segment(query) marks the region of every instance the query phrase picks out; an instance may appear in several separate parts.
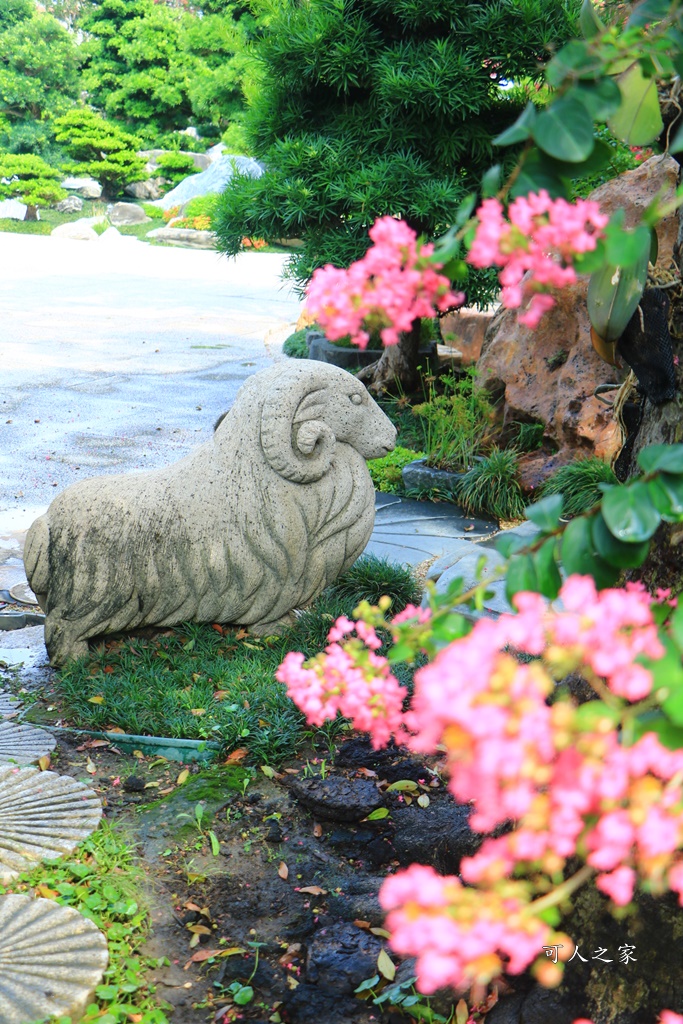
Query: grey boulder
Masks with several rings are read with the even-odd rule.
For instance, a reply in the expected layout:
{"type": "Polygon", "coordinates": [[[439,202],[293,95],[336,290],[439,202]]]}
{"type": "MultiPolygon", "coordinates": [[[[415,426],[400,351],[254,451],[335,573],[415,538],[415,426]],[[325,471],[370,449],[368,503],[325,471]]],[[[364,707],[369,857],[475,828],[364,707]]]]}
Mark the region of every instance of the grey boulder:
{"type": "Polygon", "coordinates": [[[102,194],[102,185],[92,178],[86,177],[68,177],[62,181],[61,186],[68,191],[73,192],[85,199],[99,199],[102,194]]]}
{"type": "Polygon", "coordinates": [[[155,204],[164,209],[170,209],[179,206],[198,196],[222,192],[235,173],[244,174],[253,178],[260,178],[264,172],[263,166],[252,158],[234,155],[223,155],[201,173],[189,175],[155,204]]]}
{"type": "Polygon", "coordinates": [[[83,208],[83,199],[76,195],[70,195],[59,202],[56,206],[57,212],[64,213],[74,213],[81,212],[83,208]]]}
{"type": "Polygon", "coordinates": [[[118,202],[107,207],[107,216],[111,224],[116,227],[133,225],[147,222],[151,220],[144,212],[141,207],[134,203],[118,202]]]}

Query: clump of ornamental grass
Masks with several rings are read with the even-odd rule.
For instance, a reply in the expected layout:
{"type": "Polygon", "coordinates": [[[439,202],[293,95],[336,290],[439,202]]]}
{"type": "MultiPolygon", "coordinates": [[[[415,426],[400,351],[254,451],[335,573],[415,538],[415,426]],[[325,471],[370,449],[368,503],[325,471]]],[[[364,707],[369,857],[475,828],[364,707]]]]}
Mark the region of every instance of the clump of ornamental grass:
{"type": "Polygon", "coordinates": [[[618,480],[609,465],[596,456],[590,456],[585,458],[581,458],[561,467],[550,476],[541,489],[541,497],[558,494],[563,495],[563,515],[570,517],[579,515],[592,509],[602,498],[601,484],[617,484],[618,480]]]}
{"type": "Polygon", "coordinates": [[[463,509],[469,515],[483,514],[492,516],[500,520],[511,520],[520,519],[524,517],[525,502],[517,475],[518,465],[517,451],[510,449],[503,450],[494,446],[488,456],[481,458],[460,479],[453,487],[453,498],[463,509]]]}

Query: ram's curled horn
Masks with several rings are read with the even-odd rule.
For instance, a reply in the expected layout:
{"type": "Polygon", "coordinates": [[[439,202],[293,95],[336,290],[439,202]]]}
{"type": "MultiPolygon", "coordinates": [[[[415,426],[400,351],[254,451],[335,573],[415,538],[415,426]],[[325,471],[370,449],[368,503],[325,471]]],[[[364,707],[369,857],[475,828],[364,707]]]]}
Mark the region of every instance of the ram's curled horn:
{"type": "Polygon", "coordinates": [[[309,370],[301,373],[294,384],[277,381],[272,384],[263,406],[260,433],[263,453],[270,466],[282,477],[296,483],[310,483],[320,480],[329,468],[336,444],[336,437],[323,419],[325,408],[325,392],[328,382],[323,375],[312,374],[309,370]]]}

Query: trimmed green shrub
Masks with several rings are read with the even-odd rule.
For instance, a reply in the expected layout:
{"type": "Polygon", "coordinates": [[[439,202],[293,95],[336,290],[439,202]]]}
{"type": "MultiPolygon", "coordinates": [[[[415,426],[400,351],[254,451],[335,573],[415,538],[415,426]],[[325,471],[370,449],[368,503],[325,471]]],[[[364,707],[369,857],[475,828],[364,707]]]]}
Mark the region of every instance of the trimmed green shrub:
{"type": "Polygon", "coordinates": [[[386,493],[400,493],[404,490],[402,478],[402,468],[411,462],[424,457],[424,453],[398,446],[384,457],[368,461],[367,465],[376,490],[386,493]]]}
{"type": "Polygon", "coordinates": [[[288,337],[283,344],[282,351],[287,357],[304,359],[308,358],[308,347],[306,339],[308,328],[295,332],[288,337]]]}
{"type": "Polygon", "coordinates": [[[195,164],[191,156],[185,153],[177,152],[168,152],[160,155],[152,177],[163,179],[167,184],[163,186],[164,193],[169,191],[190,175],[199,173],[199,169],[195,164]]]}
{"type": "Polygon", "coordinates": [[[552,474],[541,488],[540,495],[544,497],[555,494],[562,494],[564,499],[563,506],[563,516],[575,516],[588,511],[601,500],[602,494],[599,484],[615,484],[619,482],[609,465],[596,456],[588,456],[574,461],[561,467],[552,474]]]}

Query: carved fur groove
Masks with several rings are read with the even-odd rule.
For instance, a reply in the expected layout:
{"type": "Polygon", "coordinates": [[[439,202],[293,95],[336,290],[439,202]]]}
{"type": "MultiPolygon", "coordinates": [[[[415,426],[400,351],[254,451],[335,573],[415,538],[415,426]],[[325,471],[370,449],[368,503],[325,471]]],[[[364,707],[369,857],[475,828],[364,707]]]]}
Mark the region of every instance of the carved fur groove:
{"type": "Polygon", "coordinates": [[[29,529],[25,551],[26,575],[46,614],[45,637],[51,663],[56,666],[87,652],[87,639],[143,626],[169,626],[184,621],[235,623],[265,632],[288,620],[293,609],[306,606],[362,553],[374,526],[374,491],[364,459],[383,456],[394,447],[396,433],[392,424],[353,376],[329,364],[299,361],[279,364],[250,378],[239,391],[233,407],[217,426],[213,439],[170,467],[146,473],[98,477],[69,486],[29,529]]]}

